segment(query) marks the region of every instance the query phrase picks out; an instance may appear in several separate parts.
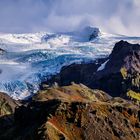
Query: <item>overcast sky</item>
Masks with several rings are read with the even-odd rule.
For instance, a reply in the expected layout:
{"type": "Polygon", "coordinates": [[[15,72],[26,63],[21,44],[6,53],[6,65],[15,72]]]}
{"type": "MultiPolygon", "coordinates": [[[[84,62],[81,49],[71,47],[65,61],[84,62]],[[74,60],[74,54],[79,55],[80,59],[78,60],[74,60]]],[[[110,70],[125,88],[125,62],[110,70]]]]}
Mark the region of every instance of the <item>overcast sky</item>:
{"type": "Polygon", "coordinates": [[[0,0],[0,32],[9,32],[16,33],[29,32],[48,31],[46,30],[56,31],[68,31],[83,27],[89,25],[98,27],[102,30],[108,32],[123,34],[130,35],[140,36],[140,0],[0,0]]]}

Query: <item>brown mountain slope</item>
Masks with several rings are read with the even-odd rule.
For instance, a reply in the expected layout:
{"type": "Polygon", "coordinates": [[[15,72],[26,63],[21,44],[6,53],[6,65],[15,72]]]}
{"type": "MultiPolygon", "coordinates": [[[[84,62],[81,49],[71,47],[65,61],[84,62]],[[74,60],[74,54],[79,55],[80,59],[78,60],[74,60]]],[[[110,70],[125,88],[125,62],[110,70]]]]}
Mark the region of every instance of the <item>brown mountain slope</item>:
{"type": "Polygon", "coordinates": [[[12,127],[14,121],[13,117],[14,111],[15,113],[15,108],[19,106],[19,102],[12,99],[7,95],[3,93],[0,93],[0,135],[2,135],[4,131],[10,127],[12,127]]]}
{"type": "Polygon", "coordinates": [[[15,108],[20,104],[18,102],[12,99],[7,95],[3,93],[0,93],[0,117],[6,115],[13,114],[15,110],[15,108]]]}
{"type": "Polygon", "coordinates": [[[9,126],[9,128],[5,129],[1,135],[0,134],[0,139],[5,140],[44,140],[81,140],[139,140],[140,136],[140,111],[138,106],[129,101],[119,98],[112,98],[107,94],[99,90],[92,90],[87,87],[82,85],[73,84],[69,86],[60,87],[56,85],[52,86],[54,87],[44,89],[34,96],[31,102],[16,109],[14,116],[14,120],[13,125],[9,126]]]}

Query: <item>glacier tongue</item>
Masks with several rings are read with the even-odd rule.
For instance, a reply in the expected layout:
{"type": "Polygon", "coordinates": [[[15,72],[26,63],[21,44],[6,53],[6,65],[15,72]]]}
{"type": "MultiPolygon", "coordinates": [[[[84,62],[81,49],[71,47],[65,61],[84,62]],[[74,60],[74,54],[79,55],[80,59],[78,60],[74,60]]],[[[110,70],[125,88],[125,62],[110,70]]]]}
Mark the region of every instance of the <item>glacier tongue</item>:
{"type": "Polygon", "coordinates": [[[135,42],[140,43],[140,37],[130,37],[101,33],[98,28],[88,27],[79,31],[64,33],[49,33],[43,32],[45,33],[25,34],[0,34],[0,48],[6,51],[0,55],[0,91],[5,92],[15,99],[24,99],[30,96],[35,93],[38,89],[40,83],[48,78],[52,75],[59,72],[62,67],[70,64],[75,63],[87,62],[92,61],[100,57],[107,57],[110,53],[115,43],[116,42],[122,39],[127,40],[130,42],[135,42]]]}

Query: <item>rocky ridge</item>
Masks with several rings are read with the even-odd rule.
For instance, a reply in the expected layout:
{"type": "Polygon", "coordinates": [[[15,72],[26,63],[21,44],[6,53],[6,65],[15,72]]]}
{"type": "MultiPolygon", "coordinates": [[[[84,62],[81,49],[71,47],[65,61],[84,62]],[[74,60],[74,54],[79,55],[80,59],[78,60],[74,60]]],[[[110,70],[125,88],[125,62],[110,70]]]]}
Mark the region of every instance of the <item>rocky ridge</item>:
{"type": "Polygon", "coordinates": [[[135,105],[131,102],[120,98],[113,98],[104,92],[99,90],[92,90],[82,84],[78,85],[73,83],[69,86],[60,87],[56,84],[52,87],[47,88],[42,90],[32,98],[30,102],[17,108],[16,109],[14,115],[12,124],[6,129],[2,129],[0,134],[0,139],[7,140],[13,140],[20,139],[18,140],[26,139],[30,140],[34,139],[41,140],[39,139],[50,140],[61,140],[65,139],[70,140],[94,140],[92,139],[105,140],[139,140],[140,128],[140,113],[139,106],[135,105]]]}

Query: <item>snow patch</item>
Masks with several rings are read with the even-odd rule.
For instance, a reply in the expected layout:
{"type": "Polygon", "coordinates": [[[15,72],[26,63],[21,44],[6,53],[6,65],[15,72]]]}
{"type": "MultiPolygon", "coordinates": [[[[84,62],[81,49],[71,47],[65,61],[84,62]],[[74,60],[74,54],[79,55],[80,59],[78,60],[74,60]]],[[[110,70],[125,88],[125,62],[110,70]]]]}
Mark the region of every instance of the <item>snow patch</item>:
{"type": "Polygon", "coordinates": [[[25,44],[40,43],[41,41],[41,37],[45,35],[47,33],[37,33],[33,34],[30,33],[26,34],[0,34],[0,41],[3,42],[3,40],[7,41],[7,43],[14,43],[25,44]]]}
{"type": "Polygon", "coordinates": [[[106,61],[102,64],[101,65],[97,70],[98,71],[103,71],[101,70],[105,69],[105,67],[109,60],[106,61]]]}

